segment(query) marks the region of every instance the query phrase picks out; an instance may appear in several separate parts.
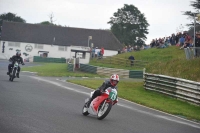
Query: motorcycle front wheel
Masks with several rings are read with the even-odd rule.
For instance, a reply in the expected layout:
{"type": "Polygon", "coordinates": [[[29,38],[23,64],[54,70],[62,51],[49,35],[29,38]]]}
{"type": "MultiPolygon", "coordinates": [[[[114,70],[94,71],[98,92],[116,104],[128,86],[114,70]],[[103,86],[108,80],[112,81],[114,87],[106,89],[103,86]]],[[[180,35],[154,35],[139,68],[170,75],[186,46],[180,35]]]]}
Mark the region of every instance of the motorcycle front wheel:
{"type": "Polygon", "coordinates": [[[13,81],[15,77],[16,73],[16,69],[14,69],[12,74],[10,78],[12,79],[9,81],[13,81]]]}
{"type": "Polygon", "coordinates": [[[112,102],[105,103],[105,104],[106,105],[102,106],[104,102],[102,102],[98,109],[97,119],[98,118],[100,120],[104,119],[108,114],[110,111],[112,107],[112,102]]]}

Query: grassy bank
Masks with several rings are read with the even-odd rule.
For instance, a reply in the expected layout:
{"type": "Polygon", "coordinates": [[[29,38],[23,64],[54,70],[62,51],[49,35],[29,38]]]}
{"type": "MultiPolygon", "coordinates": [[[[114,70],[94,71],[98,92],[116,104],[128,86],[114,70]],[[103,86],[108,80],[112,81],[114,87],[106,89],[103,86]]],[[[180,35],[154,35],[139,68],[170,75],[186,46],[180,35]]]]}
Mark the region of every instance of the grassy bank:
{"type": "MultiPolygon", "coordinates": [[[[130,52],[125,53],[114,56],[113,61],[114,62],[118,60],[123,60],[128,59],[129,56],[132,55],[135,57],[135,60],[139,60],[148,62],[148,63],[145,67],[147,73],[160,74],[175,77],[182,78],[195,81],[200,81],[200,58],[196,58],[191,60],[187,60],[183,49],[180,50],[179,47],[173,46],[171,46],[163,49],[153,48],[146,50],[130,52]]],[[[118,66],[107,63],[103,63],[97,60],[98,61],[94,60],[89,63],[92,65],[99,66],[112,67],[116,68],[118,66]]],[[[139,69],[139,68],[122,66],[120,68],[132,70],[136,70],[139,69]]],[[[141,67],[141,71],[144,67],[141,67]]],[[[108,59],[104,59],[102,60],[106,60],[108,59]]]]}

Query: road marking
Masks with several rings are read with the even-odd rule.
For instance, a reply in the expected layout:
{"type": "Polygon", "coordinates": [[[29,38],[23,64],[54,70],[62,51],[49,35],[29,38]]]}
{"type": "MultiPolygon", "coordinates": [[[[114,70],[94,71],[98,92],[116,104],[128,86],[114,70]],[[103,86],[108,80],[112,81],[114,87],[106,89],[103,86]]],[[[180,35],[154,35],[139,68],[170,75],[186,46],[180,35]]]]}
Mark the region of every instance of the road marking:
{"type": "Polygon", "coordinates": [[[89,95],[87,92],[78,91],[78,90],[68,87],[64,86],[59,83],[52,81],[46,80],[38,77],[30,76],[28,77],[30,77],[40,81],[43,81],[57,86],[60,87],[73,91],[84,94],[89,95]]]}
{"type": "Polygon", "coordinates": [[[23,71],[21,72],[32,73],[36,73],[38,72],[33,72],[27,71],[23,71]]]}
{"type": "MultiPolygon", "coordinates": [[[[145,114],[159,118],[171,121],[182,124],[197,128],[199,128],[200,130],[200,126],[199,126],[185,122],[177,120],[172,119],[166,116],[158,115],[153,114],[148,112],[136,109],[132,107],[121,104],[118,104],[118,106],[119,106],[133,110],[137,112],[145,114]]],[[[192,121],[188,121],[193,123],[195,122],[192,121]]],[[[174,117],[174,115],[171,115],[170,113],[170,115],[174,117]]],[[[194,124],[198,124],[198,125],[200,124],[196,123],[194,124]]],[[[185,120],[184,118],[183,120],[185,120]]]]}
{"type": "MultiPolygon", "coordinates": [[[[163,112],[161,113],[164,113],[171,116],[181,119],[185,121],[191,122],[195,124],[192,124],[185,122],[177,120],[172,119],[166,116],[158,115],[156,115],[152,113],[136,109],[132,107],[121,104],[117,104],[117,105],[128,109],[133,110],[137,112],[145,114],[159,118],[171,121],[182,124],[197,128],[199,128],[200,130],[200,126],[196,126],[199,125],[199,123],[198,123],[184,119],[170,114],[163,112]],[[196,124],[197,124],[197,125],[193,125],[196,124]]],[[[60,87],[76,92],[88,95],[90,95],[89,93],[76,90],[76,89],[64,86],[59,83],[52,81],[43,79],[39,77],[29,76],[30,77],[35,79],[39,81],[43,81],[57,86],[60,87]]],[[[58,80],[57,78],[56,80],[58,80]]],[[[126,101],[128,101],[127,99],[126,101]]],[[[132,101],[131,103],[133,103],[132,101]]],[[[139,105],[138,103],[137,105],[139,105]]],[[[150,107],[149,109],[151,109],[150,107]]],[[[157,111],[156,109],[155,111],[157,111]]],[[[158,111],[160,112],[162,111],[158,111]]]]}

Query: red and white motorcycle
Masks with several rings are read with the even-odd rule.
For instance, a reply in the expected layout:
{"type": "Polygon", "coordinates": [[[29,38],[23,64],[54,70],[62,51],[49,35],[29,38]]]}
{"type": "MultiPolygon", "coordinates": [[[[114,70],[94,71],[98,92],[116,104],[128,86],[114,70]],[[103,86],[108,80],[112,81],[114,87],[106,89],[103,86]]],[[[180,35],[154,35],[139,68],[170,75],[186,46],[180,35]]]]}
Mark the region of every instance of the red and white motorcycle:
{"type": "MultiPolygon", "coordinates": [[[[88,97],[85,101],[85,103],[82,110],[82,114],[86,116],[90,114],[95,115],[97,115],[97,118],[100,120],[104,119],[107,116],[111,109],[114,104],[118,102],[117,96],[117,92],[116,89],[114,89],[110,87],[106,89],[104,93],[103,91],[101,96],[98,96],[94,99],[93,100],[90,104],[88,108],[87,105],[87,104],[89,100],[89,99],[88,97]]],[[[90,97],[92,97],[92,96],[94,92],[95,91],[91,92],[90,97]]]]}

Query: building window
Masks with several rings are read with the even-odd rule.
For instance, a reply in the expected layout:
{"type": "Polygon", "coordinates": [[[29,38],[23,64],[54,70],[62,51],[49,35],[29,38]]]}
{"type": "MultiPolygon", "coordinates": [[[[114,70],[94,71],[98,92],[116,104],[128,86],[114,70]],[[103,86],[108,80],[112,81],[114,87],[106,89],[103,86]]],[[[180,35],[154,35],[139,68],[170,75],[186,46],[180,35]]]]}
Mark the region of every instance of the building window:
{"type": "Polygon", "coordinates": [[[67,51],[67,47],[65,46],[59,46],[58,49],[60,51],[67,51]]]}
{"type": "Polygon", "coordinates": [[[14,43],[12,42],[8,42],[8,46],[13,47],[14,47],[14,43]]]}
{"type": "Polygon", "coordinates": [[[20,47],[20,43],[19,42],[15,42],[15,47],[20,47]]]}
{"type": "Polygon", "coordinates": [[[11,47],[20,47],[20,43],[18,42],[8,42],[8,46],[11,47]]]}
{"type": "Polygon", "coordinates": [[[77,52],[76,57],[78,58],[85,59],[86,56],[86,52],[77,52]]]}
{"type": "Polygon", "coordinates": [[[41,44],[35,44],[35,48],[38,49],[43,49],[43,45],[41,44]]]}

